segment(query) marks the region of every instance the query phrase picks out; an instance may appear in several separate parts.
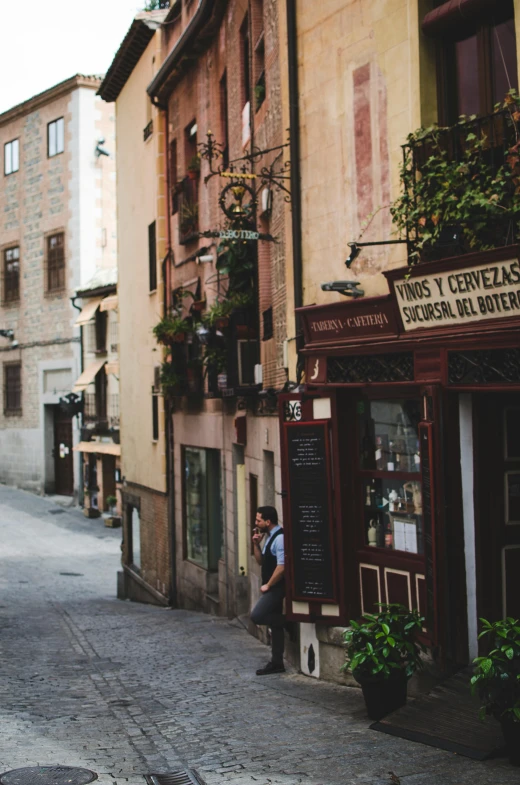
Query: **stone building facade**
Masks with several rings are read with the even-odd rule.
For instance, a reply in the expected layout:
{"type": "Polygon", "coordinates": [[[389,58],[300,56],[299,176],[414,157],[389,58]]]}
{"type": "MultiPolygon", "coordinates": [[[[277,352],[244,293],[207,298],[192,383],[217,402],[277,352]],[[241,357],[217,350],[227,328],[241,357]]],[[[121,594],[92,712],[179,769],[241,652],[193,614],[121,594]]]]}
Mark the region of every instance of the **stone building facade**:
{"type": "Polygon", "coordinates": [[[2,365],[2,406],[0,410],[0,481],[36,491],[72,495],[78,489],[79,461],[73,459],[72,447],[78,438],[76,420],[62,414],[58,399],[70,389],[80,370],[79,330],[73,326],[77,316],[70,299],[76,289],[93,275],[97,267],[114,266],[116,247],[115,224],[115,126],[113,113],[95,95],[100,79],[77,75],[3,113],[0,117],[0,144],[4,157],[0,195],[2,291],[0,310],[0,328],[8,331],[8,338],[0,338],[0,361],[2,365]]]}

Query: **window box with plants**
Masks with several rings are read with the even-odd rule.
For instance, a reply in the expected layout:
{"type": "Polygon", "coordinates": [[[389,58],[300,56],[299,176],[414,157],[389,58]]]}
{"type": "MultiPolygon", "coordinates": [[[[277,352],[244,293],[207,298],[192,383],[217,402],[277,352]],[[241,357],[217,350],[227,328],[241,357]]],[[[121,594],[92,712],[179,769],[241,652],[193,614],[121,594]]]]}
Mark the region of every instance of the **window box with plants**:
{"type": "Polygon", "coordinates": [[[379,614],[365,614],[360,622],[351,620],[349,629],[344,632],[346,660],[343,670],[351,671],[357,682],[361,685],[369,719],[378,720],[406,703],[408,680],[416,670],[422,667],[421,652],[426,649],[418,640],[424,620],[417,611],[410,611],[400,604],[379,604],[379,614]]]}
{"type": "Polygon", "coordinates": [[[487,250],[516,242],[520,224],[520,102],[515,92],[510,90],[503,104],[497,105],[495,114],[485,118],[463,117],[454,127],[442,128],[435,126],[419,129],[409,136],[403,148],[404,156],[400,174],[402,194],[390,207],[395,227],[409,242],[409,263],[441,258],[448,255],[487,250]],[[449,237],[457,237],[456,244],[450,242],[449,237]]]}
{"type": "Polygon", "coordinates": [[[184,342],[188,334],[193,333],[193,328],[190,322],[186,319],[174,314],[168,314],[153,328],[153,332],[158,343],[168,347],[174,344],[184,342]]]}
{"type": "Polygon", "coordinates": [[[507,752],[511,763],[520,766],[520,620],[509,617],[493,623],[481,618],[482,628],[479,638],[489,636],[491,640],[490,651],[484,656],[477,657],[474,661],[474,674],[471,680],[472,693],[478,693],[482,703],[479,716],[484,719],[486,715],[493,716],[501,725],[507,752]]]}

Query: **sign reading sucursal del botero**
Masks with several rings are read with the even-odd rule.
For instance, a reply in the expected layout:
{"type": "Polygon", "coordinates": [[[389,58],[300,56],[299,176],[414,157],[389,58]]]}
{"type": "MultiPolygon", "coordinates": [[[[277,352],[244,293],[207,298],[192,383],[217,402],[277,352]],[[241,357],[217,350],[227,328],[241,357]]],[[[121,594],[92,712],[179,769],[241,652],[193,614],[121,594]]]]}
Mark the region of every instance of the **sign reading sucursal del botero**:
{"type": "Polygon", "coordinates": [[[394,290],[405,331],[411,331],[423,328],[445,327],[484,320],[520,317],[520,262],[514,258],[470,267],[393,280],[394,290]]]}

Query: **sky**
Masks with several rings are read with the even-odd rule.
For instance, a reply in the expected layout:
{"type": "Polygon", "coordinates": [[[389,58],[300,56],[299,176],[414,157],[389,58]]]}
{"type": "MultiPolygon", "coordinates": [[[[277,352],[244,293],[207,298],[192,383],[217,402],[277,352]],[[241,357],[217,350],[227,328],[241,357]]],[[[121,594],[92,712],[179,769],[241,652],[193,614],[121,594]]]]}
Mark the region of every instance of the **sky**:
{"type": "Polygon", "coordinates": [[[135,15],[145,4],[145,0],[47,0],[18,0],[0,3],[0,26],[2,42],[0,49],[0,113],[44,90],[78,73],[89,75],[106,72],[135,15]]]}

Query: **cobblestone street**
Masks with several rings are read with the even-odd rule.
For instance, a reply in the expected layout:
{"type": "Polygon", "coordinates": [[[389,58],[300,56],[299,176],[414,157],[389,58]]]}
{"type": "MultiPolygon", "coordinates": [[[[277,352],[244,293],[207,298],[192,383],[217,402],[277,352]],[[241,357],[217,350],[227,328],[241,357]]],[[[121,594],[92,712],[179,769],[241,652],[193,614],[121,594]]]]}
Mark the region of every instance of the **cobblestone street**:
{"type": "Polygon", "coordinates": [[[76,509],[64,510],[51,501],[0,486],[1,557],[0,562],[0,770],[57,763],[94,769],[103,785],[144,785],[143,774],[194,767],[209,785],[220,783],[357,785],[390,783],[389,771],[395,773],[403,785],[509,785],[518,782],[518,772],[502,760],[478,763],[449,753],[370,731],[360,691],[313,681],[292,671],[266,678],[255,677],[255,668],[267,661],[267,648],[246,633],[240,623],[189,612],[122,602],[114,598],[120,551],[120,530],[105,529],[101,520],[86,520],[76,509]]]}

